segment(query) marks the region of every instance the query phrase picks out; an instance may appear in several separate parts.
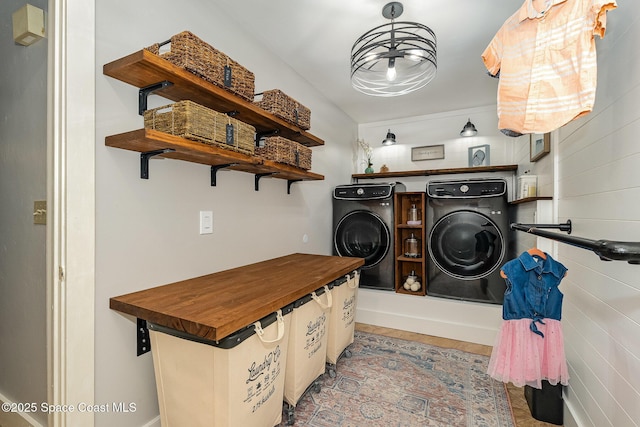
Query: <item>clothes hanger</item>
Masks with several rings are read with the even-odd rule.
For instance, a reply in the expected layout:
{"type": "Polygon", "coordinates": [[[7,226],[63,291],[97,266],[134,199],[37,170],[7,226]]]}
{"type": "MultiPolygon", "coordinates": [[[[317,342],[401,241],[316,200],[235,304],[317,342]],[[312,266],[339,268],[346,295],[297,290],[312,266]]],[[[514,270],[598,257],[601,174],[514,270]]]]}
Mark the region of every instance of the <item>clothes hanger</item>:
{"type": "Polygon", "coordinates": [[[529,249],[527,252],[532,256],[537,256],[543,259],[546,259],[547,257],[545,253],[539,249],[534,247],[534,248],[529,249]]]}

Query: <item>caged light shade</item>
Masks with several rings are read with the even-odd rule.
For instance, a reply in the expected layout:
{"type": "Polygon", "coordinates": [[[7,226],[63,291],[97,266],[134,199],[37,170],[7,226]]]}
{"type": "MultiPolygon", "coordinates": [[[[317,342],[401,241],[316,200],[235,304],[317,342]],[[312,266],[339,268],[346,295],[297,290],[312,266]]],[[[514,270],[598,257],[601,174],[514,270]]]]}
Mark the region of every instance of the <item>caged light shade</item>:
{"type": "Polygon", "coordinates": [[[392,19],[390,23],[379,26],[362,35],[352,46],[351,55],[351,77],[352,85],[356,90],[369,95],[387,97],[403,95],[418,90],[425,86],[435,77],[437,68],[436,41],[435,33],[428,27],[422,24],[413,22],[397,22],[393,20],[402,14],[404,8],[400,2],[391,2],[384,6],[382,13],[385,18],[392,19]]]}

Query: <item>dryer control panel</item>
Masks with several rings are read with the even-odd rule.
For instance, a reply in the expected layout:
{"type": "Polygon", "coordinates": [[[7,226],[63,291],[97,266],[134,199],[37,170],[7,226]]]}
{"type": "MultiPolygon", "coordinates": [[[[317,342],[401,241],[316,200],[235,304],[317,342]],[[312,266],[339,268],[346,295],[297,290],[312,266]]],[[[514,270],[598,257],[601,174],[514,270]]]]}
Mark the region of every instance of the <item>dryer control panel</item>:
{"type": "Polygon", "coordinates": [[[393,197],[394,191],[404,191],[404,185],[400,183],[387,183],[383,184],[358,184],[337,186],[334,190],[333,195],[334,199],[341,200],[370,200],[385,199],[393,197]]]}
{"type": "Polygon", "coordinates": [[[469,198],[492,197],[502,196],[506,193],[507,185],[505,179],[481,179],[475,180],[430,181],[427,185],[427,196],[434,198],[469,198]]]}

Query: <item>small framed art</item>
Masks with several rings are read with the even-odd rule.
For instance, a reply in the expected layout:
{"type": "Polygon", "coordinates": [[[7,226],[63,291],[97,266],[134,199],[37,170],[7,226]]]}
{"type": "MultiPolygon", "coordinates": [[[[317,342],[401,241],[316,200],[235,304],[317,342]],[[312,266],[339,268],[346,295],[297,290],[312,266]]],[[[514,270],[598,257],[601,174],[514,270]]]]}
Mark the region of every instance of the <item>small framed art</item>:
{"type": "Polygon", "coordinates": [[[413,147],[411,150],[411,160],[415,161],[445,159],[444,149],[444,145],[430,145],[432,146],[413,147]]]}
{"type": "Polygon", "coordinates": [[[544,134],[530,134],[530,161],[535,162],[542,158],[550,152],[550,133],[546,133],[544,134]]]}
{"type": "Polygon", "coordinates": [[[489,166],[490,164],[490,147],[487,143],[487,145],[483,145],[471,147],[468,148],[468,167],[489,166]]]}

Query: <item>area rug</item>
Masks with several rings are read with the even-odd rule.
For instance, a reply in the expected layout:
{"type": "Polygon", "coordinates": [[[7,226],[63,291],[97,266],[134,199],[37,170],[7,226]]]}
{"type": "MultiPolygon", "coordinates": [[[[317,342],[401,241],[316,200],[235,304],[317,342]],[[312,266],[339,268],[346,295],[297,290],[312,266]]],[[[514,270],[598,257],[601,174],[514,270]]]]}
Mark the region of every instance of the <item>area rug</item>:
{"type": "MultiPolygon", "coordinates": [[[[488,357],[450,349],[362,332],[356,330],[354,343],[349,347],[351,357],[338,360],[335,378],[325,373],[320,381],[320,392],[309,391],[304,394],[295,407],[293,419],[295,426],[324,427],[399,427],[455,426],[466,427],[515,427],[505,386],[486,375],[488,357]]],[[[285,413],[281,426],[287,425],[288,418],[285,413]]]]}

